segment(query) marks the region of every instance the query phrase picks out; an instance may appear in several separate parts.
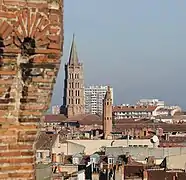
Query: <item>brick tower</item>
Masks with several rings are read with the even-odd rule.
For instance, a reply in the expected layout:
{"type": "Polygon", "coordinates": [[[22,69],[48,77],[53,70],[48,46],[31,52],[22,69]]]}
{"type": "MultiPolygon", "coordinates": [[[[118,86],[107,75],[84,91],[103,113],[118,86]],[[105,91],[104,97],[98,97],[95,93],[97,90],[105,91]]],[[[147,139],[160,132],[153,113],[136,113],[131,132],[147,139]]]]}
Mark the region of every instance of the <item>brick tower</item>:
{"type": "Polygon", "coordinates": [[[103,100],[103,115],[102,119],[103,123],[103,129],[104,139],[107,139],[110,134],[111,136],[112,128],[112,95],[110,87],[108,85],[108,89],[107,91],[104,99],[103,100]]]}
{"type": "Polygon", "coordinates": [[[71,117],[77,115],[86,113],[85,112],[84,93],[84,81],[83,68],[83,64],[79,62],[79,61],[76,48],[75,39],[75,35],[73,35],[73,37],[70,52],[69,59],[67,64],[65,64],[65,71],[64,90],[63,105],[61,108],[61,113],[66,115],[67,117],[71,117]]]}
{"type": "Polygon", "coordinates": [[[62,54],[63,38],[63,0],[0,0],[0,179],[19,179],[24,180],[28,179],[33,180],[35,179],[35,143],[39,130],[41,118],[44,112],[47,110],[50,103],[53,87],[59,66],[60,61],[59,60],[62,54]]]}

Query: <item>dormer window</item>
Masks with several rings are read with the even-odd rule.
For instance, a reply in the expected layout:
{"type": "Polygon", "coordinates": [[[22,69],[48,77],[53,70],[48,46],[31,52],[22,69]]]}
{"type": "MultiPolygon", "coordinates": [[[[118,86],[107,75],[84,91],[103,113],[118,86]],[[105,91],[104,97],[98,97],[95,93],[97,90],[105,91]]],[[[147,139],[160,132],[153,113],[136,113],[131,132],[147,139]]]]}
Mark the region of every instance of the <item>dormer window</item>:
{"type": "Polygon", "coordinates": [[[74,157],[73,160],[73,164],[74,164],[78,165],[79,163],[79,158],[78,157],[74,157]]]}
{"type": "Polygon", "coordinates": [[[113,164],[114,162],[114,158],[108,158],[108,164],[113,164]]]}
{"type": "Polygon", "coordinates": [[[96,158],[95,160],[95,158],[90,158],[90,162],[93,163],[95,163],[96,158]]]}
{"type": "Polygon", "coordinates": [[[81,154],[75,154],[74,156],[73,154],[72,160],[73,164],[77,165],[80,164],[81,161],[83,157],[81,154]]]}

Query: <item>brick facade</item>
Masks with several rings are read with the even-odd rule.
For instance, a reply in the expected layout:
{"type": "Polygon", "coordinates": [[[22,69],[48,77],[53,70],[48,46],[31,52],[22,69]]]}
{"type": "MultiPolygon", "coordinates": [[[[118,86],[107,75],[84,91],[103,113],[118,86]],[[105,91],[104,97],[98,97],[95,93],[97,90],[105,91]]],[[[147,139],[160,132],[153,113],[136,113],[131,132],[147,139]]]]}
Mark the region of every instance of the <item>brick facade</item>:
{"type": "Polygon", "coordinates": [[[111,136],[112,130],[112,95],[110,87],[108,85],[108,89],[103,100],[103,112],[102,116],[103,126],[103,131],[104,139],[106,139],[111,138],[108,136],[111,136]]]}
{"type": "Polygon", "coordinates": [[[48,109],[56,76],[58,71],[63,44],[63,0],[0,0],[0,179],[35,179],[35,145],[36,138],[39,132],[39,128],[43,112],[48,109]]]}

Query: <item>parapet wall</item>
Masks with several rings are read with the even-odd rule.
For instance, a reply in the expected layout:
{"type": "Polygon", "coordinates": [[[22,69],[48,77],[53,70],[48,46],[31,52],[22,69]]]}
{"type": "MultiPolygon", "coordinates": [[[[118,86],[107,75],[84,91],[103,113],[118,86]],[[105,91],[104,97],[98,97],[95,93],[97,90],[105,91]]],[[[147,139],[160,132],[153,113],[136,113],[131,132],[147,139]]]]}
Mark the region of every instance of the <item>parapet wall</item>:
{"type": "Polygon", "coordinates": [[[52,92],[59,66],[61,55],[62,57],[63,37],[63,0],[0,0],[0,179],[35,179],[35,151],[34,144],[39,130],[39,126],[43,113],[48,109],[51,98],[52,92]]]}

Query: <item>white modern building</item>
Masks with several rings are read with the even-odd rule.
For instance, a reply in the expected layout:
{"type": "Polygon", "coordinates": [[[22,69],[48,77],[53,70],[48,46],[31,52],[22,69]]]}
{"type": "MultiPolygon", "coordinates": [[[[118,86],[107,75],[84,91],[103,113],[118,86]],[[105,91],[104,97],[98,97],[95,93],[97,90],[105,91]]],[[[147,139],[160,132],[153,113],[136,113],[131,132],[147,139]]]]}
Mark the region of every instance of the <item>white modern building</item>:
{"type": "MultiPolygon", "coordinates": [[[[108,88],[108,86],[89,86],[85,88],[85,111],[86,113],[97,114],[102,114],[102,102],[106,93],[106,92],[108,88]]],[[[112,101],[113,99],[113,88],[110,88],[112,93],[112,101]]]]}
{"type": "Polygon", "coordinates": [[[58,106],[52,106],[52,114],[60,114],[60,107],[58,106]]]}
{"type": "Polygon", "coordinates": [[[158,99],[141,99],[135,104],[142,106],[149,106],[147,105],[154,106],[165,106],[165,102],[158,99]]]}

